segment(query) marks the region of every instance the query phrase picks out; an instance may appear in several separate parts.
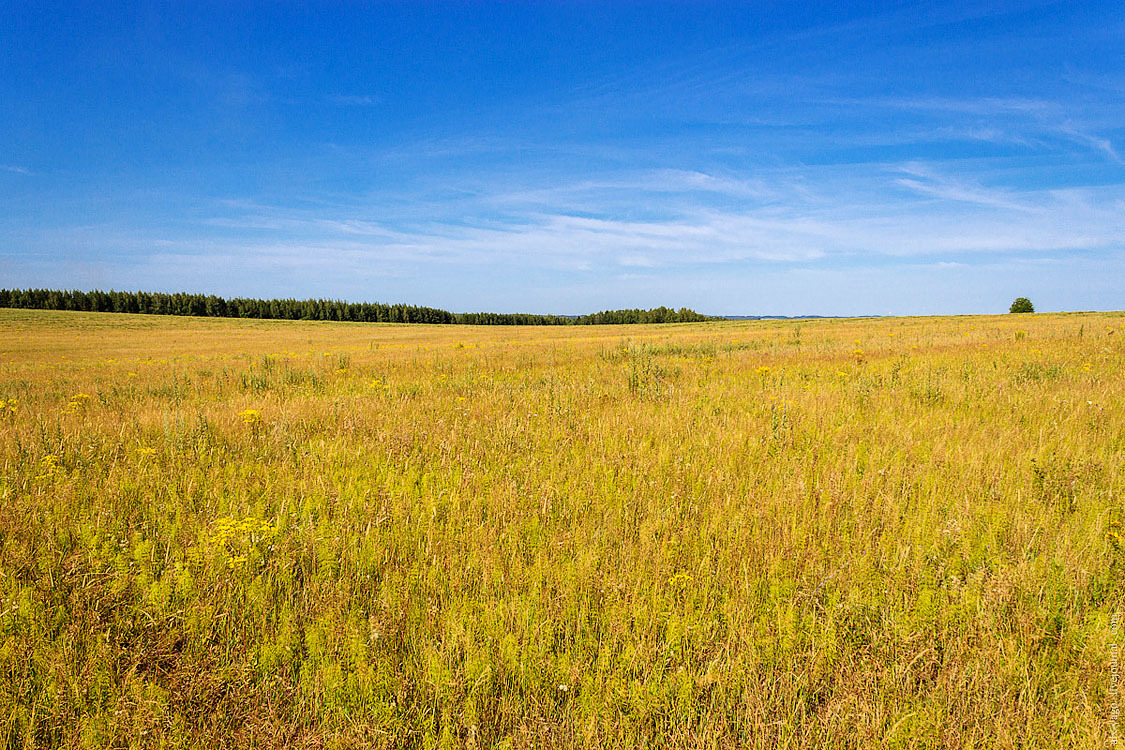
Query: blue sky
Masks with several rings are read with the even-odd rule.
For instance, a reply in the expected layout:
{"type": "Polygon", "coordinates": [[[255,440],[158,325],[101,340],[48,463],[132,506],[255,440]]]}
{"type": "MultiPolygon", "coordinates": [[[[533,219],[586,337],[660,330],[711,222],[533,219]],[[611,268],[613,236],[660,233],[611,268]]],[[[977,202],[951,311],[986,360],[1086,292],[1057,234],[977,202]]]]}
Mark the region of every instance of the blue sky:
{"type": "Polygon", "coordinates": [[[1125,5],[1119,2],[914,4],[780,3],[160,3],[109,4],[0,3],[0,286],[137,289],[417,303],[449,309],[573,313],[620,307],[686,306],[711,314],[920,314],[1004,312],[1014,296],[1029,296],[1041,310],[1125,309],[1125,5]]]}

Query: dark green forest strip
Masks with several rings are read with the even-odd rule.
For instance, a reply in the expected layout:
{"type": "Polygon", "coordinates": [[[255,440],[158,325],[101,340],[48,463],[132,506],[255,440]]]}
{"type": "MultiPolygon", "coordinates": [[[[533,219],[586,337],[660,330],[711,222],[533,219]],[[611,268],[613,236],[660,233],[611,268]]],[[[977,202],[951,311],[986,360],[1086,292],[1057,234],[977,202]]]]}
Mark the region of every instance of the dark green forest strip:
{"type": "Polygon", "coordinates": [[[514,313],[454,313],[440,309],[401,304],[359,303],[320,299],[280,299],[224,298],[213,295],[150,292],[57,290],[39,289],[0,289],[0,307],[12,308],[238,318],[439,324],[496,325],[575,325],[698,322],[709,318],[686,308],[678,310],[660,307],[649,310],[627,309],[600,312],[576,317],[514,313]]]}

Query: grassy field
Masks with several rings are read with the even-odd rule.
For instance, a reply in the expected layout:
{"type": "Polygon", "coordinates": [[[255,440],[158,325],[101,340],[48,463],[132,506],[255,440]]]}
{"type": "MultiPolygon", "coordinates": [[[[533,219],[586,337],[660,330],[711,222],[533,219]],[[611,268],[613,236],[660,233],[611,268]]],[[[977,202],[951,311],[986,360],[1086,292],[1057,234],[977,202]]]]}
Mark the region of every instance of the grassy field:
{"type": "Polygon", "coordinates": [[[729,322],[642,327],[485,328],[251,321],[2,310],[0,325],[0,734],[4,747],[868,747],[1096,747],[1114,733],[1111,656],[1124,592],[1125,313],[851,320],[729,322]]]}

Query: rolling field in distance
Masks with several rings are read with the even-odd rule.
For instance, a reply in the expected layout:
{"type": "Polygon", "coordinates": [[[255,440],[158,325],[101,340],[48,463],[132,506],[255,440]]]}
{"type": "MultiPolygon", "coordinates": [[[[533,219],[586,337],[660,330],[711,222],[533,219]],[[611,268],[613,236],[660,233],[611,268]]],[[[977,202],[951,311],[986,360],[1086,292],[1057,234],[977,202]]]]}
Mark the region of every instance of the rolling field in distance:
{"type": "Polygon", "coordinates": [[[0,738],[4,747],[934,747],[1096,747],[1112,736],[1111,656],[1124,594],[1125,312],[548,328],[319,323],[0,310],[0,738]]]}

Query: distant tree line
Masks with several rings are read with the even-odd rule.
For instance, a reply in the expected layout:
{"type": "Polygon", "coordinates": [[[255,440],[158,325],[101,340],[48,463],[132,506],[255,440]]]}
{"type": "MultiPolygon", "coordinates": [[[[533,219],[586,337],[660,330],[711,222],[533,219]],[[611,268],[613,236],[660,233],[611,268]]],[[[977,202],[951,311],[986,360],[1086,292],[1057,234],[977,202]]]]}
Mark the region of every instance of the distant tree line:
{"type": "Polygon", "coordinates": [[[663,306],[651,310],[635,309],[629,309],[606,311],[581,316],[570,321],[576,324],[597,325],[616,324],[660,323],[699,322],[708,320],[708,317],[686,308],[681,308],[677,311],[663,306]]]}
{"type": "Polygon", "coordinates": [[[28,289],[0,289],[0,307],[213,317],[335,321],[485,325],[561,325],[696,322],[709,318],[685,308],[678,310],[662,307],[649,310],[636,309],[607,311],[576,317],[549,315],[483,313],[455,313],[433,308],[401,304],[351,303],[338,300],[310,299],[306,300],[237,298],[227,299],[213,295],[178,293],[28,289]]]}
{"type": "Polygon", "coordinates": [[[225,299],[214,295],[140,292],[27,289],[23,290],[0,290],[0,307],[214,317],[416,323],[454,323],[456,317],[447,311],[401,304],[355,303],[321,299],[311,300],[280,299],[266,300],[246,298],[225,299]]]}

